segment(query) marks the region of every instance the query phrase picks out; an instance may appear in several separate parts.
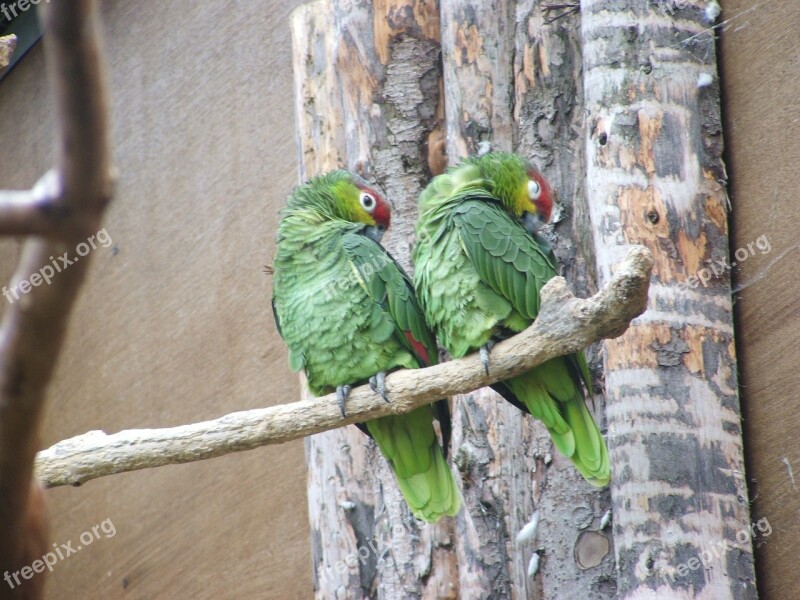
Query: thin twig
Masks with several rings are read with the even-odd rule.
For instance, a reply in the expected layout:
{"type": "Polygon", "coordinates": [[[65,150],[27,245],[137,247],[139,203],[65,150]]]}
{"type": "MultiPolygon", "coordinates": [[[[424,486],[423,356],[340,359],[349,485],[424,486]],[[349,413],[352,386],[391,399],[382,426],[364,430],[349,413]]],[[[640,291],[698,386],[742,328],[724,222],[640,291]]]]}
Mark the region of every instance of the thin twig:
{"type": "Polygon", "coordinates": [[[366,385],[353,390],[347,403],[348,417],[342,420],[334,394],[308,400],[266,408],[233,413],[214,420],[171,428],[129,430],[110,435],[98,430],[63,441],[40,453],[36,462],[37,473],[45,486],[78,485],[95,478],[122,472],[200,460],[270,444],[276,444],[349,424],[392,414],[400,414],[447,396],[470,391],[513,376],[554,357],[576,351],[601,339],[620,336],[632,320],[645,310],[652,260],[652,254],[642,246],[634,246],[607,286],[592,298],[581,300],[571,295],[563,278],[554,278],[542,289],[542,309],[535,323],[525,331],[495,346],[491,353],[491,374],[486,376],[478,354],[423,369],[397,371],[385,379],[391,402],[387,404],[366,385]]]}
{"type": "Polygon", "coordinates": [[[569,9],[564,12],[545,20],[544,24],[548,25],[563,17],[573,14],[578,14],[580,11],[580,4],[576,2],[567,2],[563,3],[546,4],[542,5],[542,10],[547,11],[565,9],[569,9]]]}

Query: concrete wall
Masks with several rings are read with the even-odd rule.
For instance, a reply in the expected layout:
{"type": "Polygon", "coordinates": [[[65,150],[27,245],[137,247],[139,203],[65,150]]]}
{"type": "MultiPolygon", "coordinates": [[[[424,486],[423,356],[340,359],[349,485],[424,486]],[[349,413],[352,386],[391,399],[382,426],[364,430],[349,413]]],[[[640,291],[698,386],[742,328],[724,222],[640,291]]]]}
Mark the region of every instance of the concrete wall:
{"type": "MultiPolygon", "coordinates": [[[[275,330],[269,305],[271,281],[262,268],[272,260],[276,214],[296,177],[289,13],[298,2],[199,1],[105,1],[103,13],[111,90],[115,161],[120,173],[119,186],[105,225],[114,247],[95,249],[91,274],[72,320],[69,341],[50,397],[43,439],[45,445],[91,430],[170,426],[219,416],[232,411],[281,403],[298,398],[297,376],[289,372],[283,345],[275,330]]],[[[79,544],[80,533],[109,518],[116,531],[57,564],[48,586],[50,598],[306,598],[311,590],[303,447],[297,442],[188,465],[125,474],[90,482],[80,488],[59,488],[47,492],[52,518],[51,542],[79,544]]],[[[27,188],[52,164],[52,120],[39,45],[0,86],[0,131],[5,149],[15,139],[19,144],[0,158],[0,180],[5,188],[27,188]]],[[[16,261],[17,243],[6,241],[0,245],[0,275],[6,281],[16,261]]]]}

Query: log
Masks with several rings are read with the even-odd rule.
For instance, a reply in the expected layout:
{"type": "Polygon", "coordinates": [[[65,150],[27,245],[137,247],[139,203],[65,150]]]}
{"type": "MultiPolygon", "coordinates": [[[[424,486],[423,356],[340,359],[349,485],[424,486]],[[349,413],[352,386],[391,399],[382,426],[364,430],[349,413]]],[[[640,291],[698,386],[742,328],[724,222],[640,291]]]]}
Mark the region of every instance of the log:
{"type": "Polygon", "coordinates": [[[756,598],[748,498],[745,482],[729,268],[711,267],[729,256],[726,175],[721,156],[723,146],[714,34],[696,3],[656,3],[646,0],[582,0],[583,85],[586,99],[586,179],[599,282],[609,281],[617,261],[631,244],[646,244],[656,259],[650,309],[623,337],[606,343],[604,357],[611,460],[615,467],[612,490],[619,598],[730,599],[756,598]]]}
{"type": "MultiPolygon", "coordinates": [[[[355,597],[368,596],[372,585],[377,557],[370,549],[370,544],[374,545],[372,527],[375,513],[374,484],[370,462],[374,455],[362,433],[353,427],[343,427],[317,433],[304,439],[308,469],[308,504],[311,535],[312,583],[316,598],[337,597],[337,590],[347,590],[355,597]],[[361,548],[366,548],[368,553],[362,557],[361,548]]],[[[335,48],[332,6],[329,0],[317,0],[297,8],[291,18],[295,88],[299,182],[342,166],[345,162],[344,125],[341,102],[341,94],[335,72],[335,48]]],[[[315,402],[301,376],[301,393],[304,401],[315,402]]]]}
{"type": "MultiPolygon", "coordinates": [[[[500,595],[522,598],[547,597],[588,597],[591,593],[612,597],[614,567],[610,541],[603,532],[597,531],[610,502],[608,494],[585,483],[569,462],[558,456],[545,428],[487,388],[459,399],[455,409],[454,447],[464,483],[467,510],[458,516],[459,534],[457,538],[462,597],[485,597],[485,581],[491,580],[500,595]],[[580,562],[587,540],[604,541],[604,551],[580,562]],[[520,543],[514,539],[533,520],[539,520],[538,535],[523,535],[520,543]],[[540,566],[535,578],[529,575],[529,567],[537,561],[540,566]],[[581,535],[591,528],[594,537],[581,535]]],[[[586,221],[581,180],[574,175],[583,169],[581,146],[582,104],[579,15],[548,23],[548,7],[534,0],[510,0],[488,4],[474,0],[442,0],[444,66],[448,155],[451,163],[469,154],[490,150],[513,150],[532,160],[549,179],[560,201],[556,227],[550,231],[551,242],[572,284],[585,293],[593,287],[586,275],[593,259],[592,240],[579,225],[586,221]]],[[[596,403],[598,423],[602,423],[604,404],[599,396],[596,403]]]]}
{"type": "MultiPolygon", "coordinates": [[[[517,1],[516,16],[516,42],[514,54],[514,137],[517,151],[533,160],[554,188],[558,204],[552,226],[544,230],[557,257],[561,273],[579,295],[591,295],[596,289],[594,242],[589,221],[584,179],[585,155],[583,151],[584,99],[582,80],[581,15],[569,2],[560,4],[541,0],[517,1]]],[[[547,454],[537,453],[533,498],[541,520],[536,548],[542,555],[537,598],[616,598],[616,572],[612,534],[605,521],[611,505],[609,488],[599,489],[587,484],[569,461],[565,461],[552,446],[549,433],[538,427],[534,447],[548,448],[555,461],[548,466],[547,454]]],[[[586,352],[596,393],[586,400],[601,431],[605,432],[605,405],[600,344],[594,344],[586,352]]],[[[619,467],[612,463],[612,472],[619,467]]]]}
{"type": "MultiPolygon", "coordinates": [[[[295,15],[295,64],[300,66],[297,79],[298,111],[302,115],[299,141],[304,162],[321,152],[332,155],[325,166],[345,167],[377,183],[394,205],[391,230],[384,243],[403,267],[410,268],[409,251],[416,213],[416,197],[429,176],[428,140],[435,137],[440,79],[437,3],[423,0],[382,0],[374,4],[347,0],[336,0],[313,9],[303,9],[295,15]],[[303,90],[324,90],[333,101],[303,90]],[[332,16],[326,21],[311,14],[319,11],[332,16]]],[[[388,596],[455,597],[455,561],[447,549],[452,543],[452,533],[446,521],[434,526],[421,525],[410,515],[389,468],[372,443],[353,427],[311,438],[307,443],[315,593],[318,598],[330,598],[344,588],[353,597],[388,596]]],[[[320,172],[306,169],[305,176],[320,172]]]]}
{"type": "MultiPolygon", "coordinates": [[[[457,531],[455,546],[458,560],[460,598],[471,599],[487,597],[486,582],[490,581],[498,597],[530,598],[534,580],[527,576],[527,567],[536,549],[535,536],[518,547],[514,539],[535,513],[532,484],[537,467],[535,438],[538,425],[489,388],[482,388],[470,394],[455,396],[453,404],[453,456],[462,480],[464,507],[456,517],[457,531]]],[[[507,0],[489,4],[475,0],[441,0],[442,39],[447,151],[448,163],[455,164],[467,155],[493,150],[513,150],[513,54],[515,31],[515,0],[507,0]]]]}

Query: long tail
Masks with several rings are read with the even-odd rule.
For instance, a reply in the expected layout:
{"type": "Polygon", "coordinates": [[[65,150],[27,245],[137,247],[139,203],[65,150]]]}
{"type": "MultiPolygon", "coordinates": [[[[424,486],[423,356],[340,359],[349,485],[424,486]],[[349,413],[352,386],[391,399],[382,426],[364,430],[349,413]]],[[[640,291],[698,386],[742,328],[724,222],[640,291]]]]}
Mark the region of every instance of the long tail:
{"type": "Polygon", "coordinates": [[[453,516],[460,510],[461,498],[457,485],[436,436],[432,421],[433,413],[430,406],[424,406],[407,414],[385,417],[364,423],[394,472],[399,487],[414,516],[429,522],[435,522],[444,515],[453,516]]]}
{"type": "Polygon", "coordinates": [[[503,382],[507,393],[502,394],[519,408],[525,407],[530,414],[545,424],[557,449],[565,456],[570,458],[584,478],[593,485],[603,487],[610,482],[610,464],[606,444],[592,416],[586,407],[579,374],[576,369],[571,369],[567,357],[561,357],[549,361],[513,379],[503,382]]]}

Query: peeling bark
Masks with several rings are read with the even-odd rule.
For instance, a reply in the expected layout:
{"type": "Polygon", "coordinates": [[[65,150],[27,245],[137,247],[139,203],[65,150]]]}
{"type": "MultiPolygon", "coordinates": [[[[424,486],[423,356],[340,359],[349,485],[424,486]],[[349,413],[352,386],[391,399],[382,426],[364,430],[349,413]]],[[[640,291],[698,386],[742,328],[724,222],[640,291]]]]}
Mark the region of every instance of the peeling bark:
{"type": "MultiPolygon", "coordinates": [[[[492,581],[499,597],[532,598],[566,597],[611,598],[615,593],[612,544],[601,531],[593,534],[605,540],[606,552],[581,565],[575,557],[582,552],[587,531],[597,529],[609,503],[608,492],[594,490],[554,449],[546,429],[487,388],[459,399],[455,409],[454,444],[456,461],[463,477],[467,511],[458,516],[459,533],[457,540],[462,598],[485,598],[486,581],[492,581]],[[533,517],[540,519],[539,536],[517,543],[514,538],[533,517]],[[527,574],[532,561],[539,560],[538,575],[533,579],[527,574]]],[[[490,150],[513,150],[534,161],[555,188],[561,207],[550,237],[559,259],[572,283],[585,294],[594,282],[588,282],[586,264],[593,264],[592,238],[573,224],[585,222],[585,209],[577,210],[584,188],[575,174],[583,170],[583,154],[574,150],[580,143],[582,122],[581,69],[579,18],[573,17],[545,25],[544,6],[534,0],[496,2],[490,5],[474,0],[442,1],[443,42],[448,153],[451,163],[468,154],[490,150]]],[[[602,424],[603,400],[598,397],[596,416],[602,424]]]]}
{"type": "MultiPolygon", "coordinates": [[[[456,518],[457,533],[455,546],[458,559],[460,597],[466,599],[485,598],[489,581],[496,597],[509,598],[524,597],[526,562],[514,543],[516,534],[533,514],[531,470],[534,464],[530,443],[532,422],[490,389],[485,387],[470,394],[455,397],[453,403],[453,456],[462,480],[464,506],[456,518]]],[[[487,148],[512,150],[510,92],[512,80],[510,48],[513,44],[513,2],[498,1],[494,6],[478,1],[443,1],[441,5],[443,66],[445,89],[446,146],[448,162],[453,165],[461,158],[487,148]]]]}
{"type": "Polygon", "coordinates": [[[604,344],[611,460],[616,467],[612,487],[620,598],[653,598],[657,594],[677,598],[756,598],[751,539],[741,542],[750,525],[744,470],[731,306],[729,269],[709,266],[729,256],[727,210],[714,36],[703,20],[704,3],[687,3],[670,11],[660,10],[657,2],[643,0],[585,0],[581,2],[586,114],[587,185],[600,282],[610,278],[613,264],[630,244],[645,244],[656,258],[650,310],[625,336],[604,344]],[[712,85],[699,85],[700,75],[711,76],[712,85]],[[726,544],[721,553],[706,554],[726,544]]]}
{"type": "MultiPolygon", "coordinates": [[[[416,215],[416,198],[429,177],[429,167],[440,147],[428,148],[428,142],[436,143],[441,108],[437,112],[440,83],[439,15],[437,3],[431,0],[381,0],[374,4],[337,0],[307,6],[294,15],[295,57],[301,154],[305,163],[324,170],[338,165],[377,182],[394,204],[392,228],[384,243],[401,265],[410,269],[410,242],[416,215]]],[[[418,523],[411,515],[382,456],[362,433],[352,428],[315,436],[306,443],[309,462],[309,496],[313,544],[316,597],[397,598],[455,598],[457,594],[451,523],[446,520],[435,526],[418,523]],[[335,568],[348,560],[347,569],[335,568]]],[[[305,177],[319,171],[305,170],[305,177]]]]}
{"type": "MultiPolygon", "coordinates": [[[[346,160],[347,168],[378,182],[393,204],[392,227],[383,244],[410,273],[410,242],[417,214],[416,198],[429,178],[426,143],[437,125],[437,108],[441,77],[440,62],[438,5],[434,0],[379,0],[373,5],[355,5],[349,0],[334,0],[335,58],[344,109],[346,160]]],[[[436,525],[421,524],[411,516],[387,464],[371,444],[373,462],[370,471],[377,474],[374,484],[377,501],[376,530],[387,533],[378,546],[380,567],[374,576],[378,598],[456,598],[455,559],[449,550],[453,536],[451,521],[445,520],[436,525]]]]}
{"type": "MultiPolygon", "coordinates": [[[[553,186],[558,204],[552,227],[545,229],[564,275],[578,294],[589,295],[596,289],[594,249],[586,202],[584,180],[578,176],[585,168],[585,156],[582,147],[584,116],[579,12],[569,12],[555,20],[548,1],[524,0],[516,4],[516,42],[514,56],[514,134],[516,151],[532,159],[553,186]]],[[[603,526],[602,519],[610,508],[609,488],[599,490],[585,483],[576,470],[553,449],[547,431],[537,423],[535,447],[546,448],[555,459],[553,469],[541,452],[537,452],[533,498],[541,519],[538,549],[542,553],[538,598],[572,598],[605,599],[616,598],[616,576],[611,531],[603,526]]],[[[595,390],[602,390],[602,368],[598,346],[592,346],[586,353],[593,376],[595,390]]],[[[595,420],[605,433],[605,399],[602,393],[596,393],[590,403],[595,420]]]]}
{"type": "MultiPolygon", "coordinates": [[[[317,598],[371,597],[377,555],[370,551],[375,509],[369,465],[371,458],[366,439],[355,427],[344,427],[309,436],[304,440],[308,465],[308,503],[311,535],[313,587],[317,598]],[[362,548],[368,549],[363,557],[358,551],[362,548]]],[[[342,166],[344,157],[344,133],[341,96],[338,90],[332,57],[333,47],[333,22],[329,0],[318,0],[300,7],[292,14],[292,25],[299,177],[300,181],[342,166]]],[[[302,398],[311,398],[303,379],[302,398]]]]}

